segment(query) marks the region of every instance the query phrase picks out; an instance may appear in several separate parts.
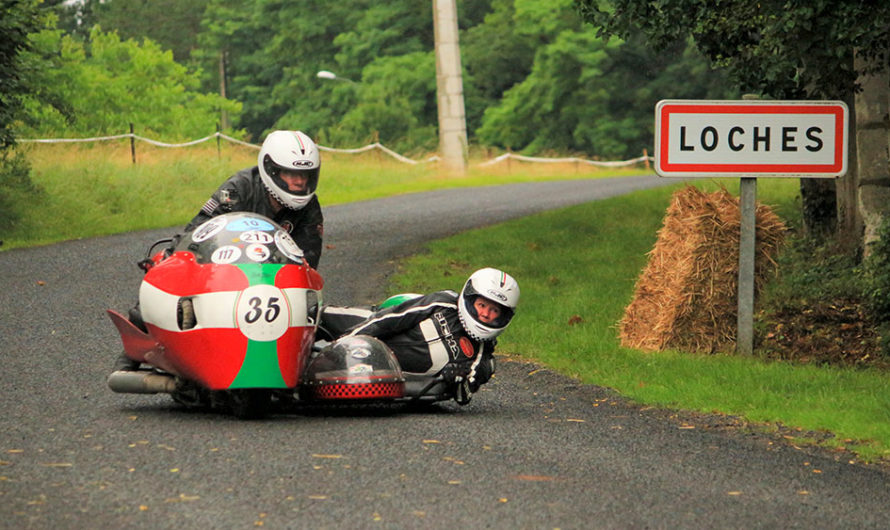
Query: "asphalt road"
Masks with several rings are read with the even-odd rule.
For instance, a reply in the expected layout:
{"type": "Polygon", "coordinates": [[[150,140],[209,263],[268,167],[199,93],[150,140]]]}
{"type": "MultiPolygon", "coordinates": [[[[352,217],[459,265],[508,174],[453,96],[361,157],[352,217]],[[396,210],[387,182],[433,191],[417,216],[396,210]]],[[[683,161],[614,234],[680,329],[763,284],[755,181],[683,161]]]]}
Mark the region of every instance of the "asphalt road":
{"type": "MultiPolygon", "coordinates": [[[[719,418],[693,418],[629,404],[604,388],[584,385],[519,361],[501,361],[498,374],[466,408],[446,403],[421,412],[389,407],[313,408],[252,422],[177,408],[167,396],[117,395],[107,389],[104,381],[120,343],[104,309],[124,310],[133,304],[141,273],[134,265],[149,241],[169,235],[172,230],[157,230],[0,253],[0,528],[533,528],[890,528],[890,483],[886,470],[848,463],[846,457],[805,451],[774,439],[723,426],[719,418]]],[[[421,194],[326,208],[326,248],[321,267],[328,302],[348,303],[379,299],[382,279],[393,270],[393,259],[416,250],[425,240],[535,212],[663,184],[652,178],[530,184],[421,194]]]]}

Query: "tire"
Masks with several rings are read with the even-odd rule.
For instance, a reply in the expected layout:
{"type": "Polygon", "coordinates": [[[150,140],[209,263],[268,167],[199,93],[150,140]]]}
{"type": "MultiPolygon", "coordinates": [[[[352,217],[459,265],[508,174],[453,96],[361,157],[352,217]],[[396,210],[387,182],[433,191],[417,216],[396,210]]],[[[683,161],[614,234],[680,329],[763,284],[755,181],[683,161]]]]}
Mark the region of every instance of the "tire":
{"type": "Polygon", "coordinates": [[[208,391],[189,381],[178,378],[176,390],[170,394],[174,402],[190,409],[202,409],[211,407],[211,398],[208,391]]]}
{"type": "Polygon", "coordinates": [[[231,413],[240,419],[261,419],[267,415],[271,406],[271,401],[272,393],[270,390],[258,389],[241,389],[230,391],[231,413]]]}

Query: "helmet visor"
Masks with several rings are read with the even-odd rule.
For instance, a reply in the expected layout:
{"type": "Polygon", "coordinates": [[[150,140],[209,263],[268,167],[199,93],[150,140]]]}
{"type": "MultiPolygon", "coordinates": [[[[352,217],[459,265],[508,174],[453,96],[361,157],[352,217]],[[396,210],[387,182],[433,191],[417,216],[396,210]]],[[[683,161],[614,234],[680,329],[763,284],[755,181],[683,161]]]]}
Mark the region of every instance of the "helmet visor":
{"type": "Polygon", "coordinates": [[[475,295],[465,296],[465,302],[466,310],[473,319],[481,324],[490,328],[499,329],[508,325],[513,316],[513,310],[501,304],[481,295],[475,295]]]}
{"type": "Polygon", "coordinates": [[[314,193],[317,186],[319,173],[319,168],[303,169],[288,168],[280,166],[273,161],[271,157],[267,155],[264,159],[264,168],[266,172],[271,178],[276,187],[285,193],[296,196],[305,196],[314,193]]]}

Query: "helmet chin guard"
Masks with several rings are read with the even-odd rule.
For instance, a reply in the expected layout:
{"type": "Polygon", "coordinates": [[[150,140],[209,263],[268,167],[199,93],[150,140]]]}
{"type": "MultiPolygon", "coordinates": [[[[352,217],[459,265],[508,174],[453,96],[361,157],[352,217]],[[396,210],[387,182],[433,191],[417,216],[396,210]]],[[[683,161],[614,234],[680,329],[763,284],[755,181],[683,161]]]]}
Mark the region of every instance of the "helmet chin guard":
{"type": "Polygon", "coordinates": [[[483,268],[473,273],[465,284],[458,298],[458,312],[461,323],[468,334],[476,340],[489,341],[494,340],[505,329],[512,319],[519,300],[520,291],[517,282],[508,274],[497,269],[489,268],[483,268]],[[478,297],[484,298],[500,307],[500,314],[493,322],[483,322],[480,318],[474,304],[478,297]]]}
{"type": "Polygon", "coordinates": [[[278,202],[289,209],[298,210],[306,206],[315,195],[320,173],[320,160],[318,146],[302,131],[274,131],[267,136],[258,155],[258,167],[262,182],[266,188],[278,202]],[[307,184],[304,191],[291,191],[281,176],[282,169],[307,177],[307,184]]]}

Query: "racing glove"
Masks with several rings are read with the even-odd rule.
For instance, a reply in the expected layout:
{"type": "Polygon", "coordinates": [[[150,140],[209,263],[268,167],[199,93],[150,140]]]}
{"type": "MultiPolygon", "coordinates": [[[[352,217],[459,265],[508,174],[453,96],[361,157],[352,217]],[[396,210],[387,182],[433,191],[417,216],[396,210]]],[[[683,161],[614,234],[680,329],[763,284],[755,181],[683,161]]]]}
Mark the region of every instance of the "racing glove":
{"type": "Polygon", "coordinates": [[[470,368],[467,378],[469,385],[469,390],[474,393],[478,391],[480,386],[490,380],[495,371],[495,360],[493,355],[488,352],[483,352],[476,358],[470,368]]]}

